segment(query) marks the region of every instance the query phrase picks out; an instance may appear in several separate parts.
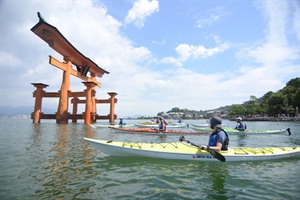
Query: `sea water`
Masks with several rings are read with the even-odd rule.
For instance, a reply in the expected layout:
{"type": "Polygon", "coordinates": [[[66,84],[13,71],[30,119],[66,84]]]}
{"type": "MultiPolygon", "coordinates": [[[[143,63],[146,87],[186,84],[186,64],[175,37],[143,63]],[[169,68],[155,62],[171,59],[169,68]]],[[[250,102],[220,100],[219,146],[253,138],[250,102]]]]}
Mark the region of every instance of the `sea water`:
{"type": "MultiPolygon", "coordinates": [[[[109,140],[122,141],[151,142],[161,142],[178,141],[179,136],[169,136],[165,137],[136,134],[117,133],[107,128],[93,128],[80,122],[76,124],[57,124],[52,120],[42,120],[41,124],[34,124],[28,119],[5,119],[1,118],[0,157],[0,199],[92,199],[221,199],[249,199],[253,200],[260,199],[300,199],[300,158],[294,158],[271,161],[241,162],[215,162],[211,163],[205,162],[172,160],[126,157],[114,157],[105,155],[85,142],[82,138],[87,137],[109,140]]],[[[247,122],[248,129],[291,129],[292,135],[287,134],[230,136],[230,146],[261,147],[300,146],[300,122],[247,122]]],[[[208,135],[196,136],[184,136],[189,140],[198,144],[207,144],[208,135]]],[[[226,126],[234,127],[234,122],[225,121],[226,126]]],[[[185,123],[204,123],[198,120],[190,120],[185,123]]],[[[139,122],[132,120],[126,120],[127,124],[139,122]]]]}

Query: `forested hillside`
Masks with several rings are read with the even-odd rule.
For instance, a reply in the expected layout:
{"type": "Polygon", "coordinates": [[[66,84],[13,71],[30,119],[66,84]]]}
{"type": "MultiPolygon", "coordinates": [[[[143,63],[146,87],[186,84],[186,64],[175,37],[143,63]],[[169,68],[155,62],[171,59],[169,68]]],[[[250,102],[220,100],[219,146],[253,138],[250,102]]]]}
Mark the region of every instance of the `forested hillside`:
{"type": "Polygon", "coordinates": [[[294,117],[296,112],[300,112],[296,110],[300,108],[300,78],[296,78],[290,80],[283,89],[279,90],[278,92],[274,92],[270,91],[268,92],[260,98],[254,96],[250,96],[250,100],[245,102],[241,104],[230,105],[229,116],[232,117],[238,115],[250,116],[257,115],[275,117],[279,115],[283,115],[287,116],[294,117]]]}
{"type": "MultiPolygon", "coordinates": [[[[269,91],[261,97],[250,96],[250,100],[240,104],[235,104],[214,109],[219,111],[219,113],[223,114],[227,114],[229,118],[233,118],[238,115],[250,117],[257,116],[266,117],[273,117],[284,116],[293,117],[299,112],[300,106],[300,78],[294,78],[287,82],[285,87],[276,92],[269,91]]],[[[190,115],[199,116],[204,116],[208,111],[199,110],[199,111],[194,110],[190,110],[186,108],[182,109],[175,107],[165,113],[176,112],[184,113],[183,116],[192,116],[190,115]]],[[[161,115],[165,112],[161,112],[157,115],[161,115]]]]}

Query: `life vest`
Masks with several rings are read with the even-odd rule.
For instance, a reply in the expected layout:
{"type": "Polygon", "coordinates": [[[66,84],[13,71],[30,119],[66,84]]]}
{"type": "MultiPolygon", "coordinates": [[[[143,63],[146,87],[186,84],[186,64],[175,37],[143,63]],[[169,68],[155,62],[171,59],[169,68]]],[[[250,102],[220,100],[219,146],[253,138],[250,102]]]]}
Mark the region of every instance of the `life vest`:
{"type": "Polygon", "coordinates": [[[219,132],[223,131],[225,133],[226,137],[225,141],[223,142],[221,150],[228,150],[229,140],[228,134],[223,129],[219,129],[215,131],[210,135],[209,140],[209,141],[208,145],[211,146],[217,146],[217,143],[220,137],[219,134],[219,132]]]}
{"type": "Polygon", "coordinates": [[[246,124],[242,122],[241,122],[237,123],[237,124],[235,128],[237,130],[241,131],[245,131],[247,128],[246,124]]]}
{"type": "Polygon", "coordinates": [[[159,130],[164,131],[166,130],[166,124],[167,125],[166,121],[162,119],[159,125],[159,130]],[[165,127],[163,126],[164,124],[165,126],[165,127]]]}

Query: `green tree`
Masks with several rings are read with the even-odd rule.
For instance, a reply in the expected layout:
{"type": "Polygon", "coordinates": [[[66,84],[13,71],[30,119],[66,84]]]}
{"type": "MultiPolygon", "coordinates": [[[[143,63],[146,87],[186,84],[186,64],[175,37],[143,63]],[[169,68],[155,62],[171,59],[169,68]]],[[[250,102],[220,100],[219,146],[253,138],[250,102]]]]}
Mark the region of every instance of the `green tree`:
{"type": "Polygon", "coordinates": [[[157,112],[157,116],[163,116],[164,112],[163,111],[158,113],[157,112]]]}
{"type": "Polygon", "coordinates": [[[300,87],[299,87],[293,96],[291,102],[294,107],[298,107],[299,110],[300,108],[300,87]]]}
{"type": "Polygon", "coordinates": [[[283,106],[284,104],[285,106],[285,101],[284,96],[279,93],[275,93],[273,94],[269,97],[269,98],[267,102],[268,102],[268,111],[267,109],[268,114],[272,116],[276,116],[278,114],[282,113],[284,111],[283,106]]]}
{"type": "Polygon", "coordinates": [[[166,113],[175,112],[181,112],[183,110],[179,109],[181,108],[175,107],[173,108],[169,111],[166,113]]]}
{"type": "Polygon", "coordinates": [[[261,113],[260,105],[259,100],[256,96],[251,95],[250,98],[251,99],[243,104],[245,104],[246,112],[245,114],[253,116],[254,115],[258,113],[261,113]]]}
{"type": "Polygon", "coordinates": [[[228,113],[229,117],[231,117],[231,118],[236,116],[239,115],[244,115],[246,110],[244,106],[239,104],[233,104],[233,106],[232,104],[228,113]]]}

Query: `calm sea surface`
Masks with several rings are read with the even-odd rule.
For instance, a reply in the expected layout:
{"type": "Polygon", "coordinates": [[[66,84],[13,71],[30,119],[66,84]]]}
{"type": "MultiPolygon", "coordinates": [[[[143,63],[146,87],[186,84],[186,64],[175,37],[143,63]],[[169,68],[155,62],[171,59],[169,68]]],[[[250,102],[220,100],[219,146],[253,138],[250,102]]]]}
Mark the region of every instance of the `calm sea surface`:
{"type": "MultiPolygon", "coordinates": [[[[210,163],[191,161],[183,161],[141,158],[118,157],[106,156],[82,140],[83,137],[88,137],[111,140],[150,142],[163,142],[159,136],[149,136],[134,134],[115,133],[107,128],[99,128],[95,129],[82,123],[58,125],[53,121],[44,120],[38,126],[28,119],[0,119],[1,124],[0,153],[0,199],[94,199],[221,199],[249,199],[253,200],[262,199],[278,200],[283,199],[300,199],[300,159],[296,158],[273,161],[225,163],[217,162],[210,163]]],[[[292,135],[262,135],[230,136],[230,146],[260,147],[271,146],[300,146],[300,122],[247,122],[248,129],[282,129],[291,128],[292,135]]],[[[198,144],[206,144],[209,136],[186,136],[187,139],[198,144]]],[[[168,136],[163,141],[177,141],[179,136],[168,136]]],[[[224,121],[229,126],[234,126],[234,122],[224,121]]],[[[202,121],[184,121],[191,123],[199,123],[202,121]]],[[[138,122],[126,120],[127,124],[138,122]]]]}

